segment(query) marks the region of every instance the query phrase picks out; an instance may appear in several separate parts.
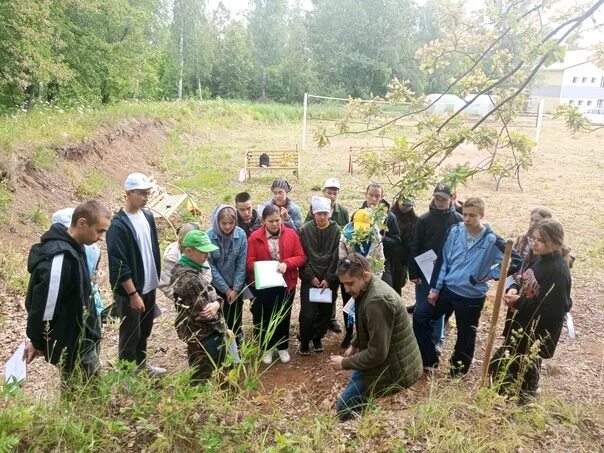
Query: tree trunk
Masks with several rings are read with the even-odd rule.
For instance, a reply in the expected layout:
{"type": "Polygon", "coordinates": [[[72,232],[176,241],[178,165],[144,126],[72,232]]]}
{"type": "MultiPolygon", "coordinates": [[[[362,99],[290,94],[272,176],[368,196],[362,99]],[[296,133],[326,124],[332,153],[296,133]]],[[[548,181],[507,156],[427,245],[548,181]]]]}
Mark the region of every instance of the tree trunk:
{"type": "Polygon", "coordinates": [[[180,40],[179,47],[179,51],[180,69],[178,87],[178,100],[182,100],[183,90],[183,84],[184,62],[184,33],[182,19],[181,21],[180,40]]]}

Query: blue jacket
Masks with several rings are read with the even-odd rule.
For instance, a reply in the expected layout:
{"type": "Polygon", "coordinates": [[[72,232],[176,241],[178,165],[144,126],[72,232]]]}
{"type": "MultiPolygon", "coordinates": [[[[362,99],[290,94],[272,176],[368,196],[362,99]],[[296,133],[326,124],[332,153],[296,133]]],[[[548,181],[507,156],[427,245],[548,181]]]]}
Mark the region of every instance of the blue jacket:
{"type": "Polygon", "coordinates": [[[213,244],[220,248],[214,251],[209,254],[208,259],[212,274],[212,286],[224,295],[229,288],[239,292],[244,288],[246,280],[247,237],[244,230],[236,226],[233,232],[233,237],[228,250],[224,250],[223,241],[223,236],[217,224],[217,215],[226,205],[221,205],[214,211],[213,218],[213,227],[207,231],[207,235],[213,244]]]}
{"type": "MultiPolygon", "coordinates": [[[[487,281],[498,277],[505,246],[504,240],[493,232],[487,224],[485,230],[477,242],[468,250],[467,245],[467,231],[464,223],[459,223],[452,226],[448,233],[442,251],[442,263],[436,283],[432,290],[439,293],[445,284],[452,292],[462,297],[475,298],[484,297],[489,289],[487,281]]],[[[514,272],[519,266],[519,257],[515,256],[510,265],[510,273],[514,272]]]]}

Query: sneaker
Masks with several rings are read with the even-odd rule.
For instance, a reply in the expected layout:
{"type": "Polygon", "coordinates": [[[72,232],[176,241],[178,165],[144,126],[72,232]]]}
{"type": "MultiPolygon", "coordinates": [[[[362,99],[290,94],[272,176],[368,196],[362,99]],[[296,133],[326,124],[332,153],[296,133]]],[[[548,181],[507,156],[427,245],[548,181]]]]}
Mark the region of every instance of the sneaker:
{"type": "Polygon", "coordinates": [[[282,363],[287,363],[291,360],[290,355],[287,349],[285,350],[278,350],[278,352],[279,358],[282,363]]]}
{"type": "Polygon", "coordinates": [[[305,341],[307,342],[301,342],[300,345],[298,352],[300,355],[304,356],[308,356],[310,355],[310,351],[309,342],[305,341]]]}
{"type": "Polygon", "coordinates": [[[352,335],[346,334],[343,339],[340,346],[342,349],[346,349],[350,346],[352,339],[352,335]]]}
{"type": "Polygon", "coordinates": [[[273,351],[271,350],[264,352],[264,354],[262,360],[263,363],[267,365],[270,365],[272,362],[273,351]]]}
{"type": "Polygon", "coordinates": [[[433,375],[436,373],[437,369],[437,365],[433,366],[424,366],[423,369],[425,373],[429,375],[433,375]]]}
{"type": "Polygon", "coordinates": [[[440,341],[439,342],[435,344],[435,351],[437,356],[441,356],[442,355],[443,343],[444,342],[440,341]]]}
{"type": "Polygon", "coordinates": [[[139,372],[142,372],[146,374],[151,378],[159,378],[167,374],[167,369],[160,367],[147,364],[146,363],[143,365],[139,368],[139,372]]]}
{"type": "Polygon", "coordinates": [[[321,339],[314,339],[313,342],[313,346],[314,352],[319,353],[324,351],[324,347],[322,343],[321,339]]]}
{"type": "Polygon", "coordinates": [[[342,331],[342,329],[340,325],[337,320],[332,320],[329,325],[329,329],[335,333],[341,333],[342,331]]]}

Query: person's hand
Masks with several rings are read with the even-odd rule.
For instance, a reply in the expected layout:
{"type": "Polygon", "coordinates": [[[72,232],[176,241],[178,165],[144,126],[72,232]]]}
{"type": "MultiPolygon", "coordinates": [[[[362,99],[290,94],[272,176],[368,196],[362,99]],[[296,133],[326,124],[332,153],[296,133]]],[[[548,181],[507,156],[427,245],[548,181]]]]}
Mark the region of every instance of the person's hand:
{"type": "Polygon", "coordinates": [[[280,214],[282,221],[288,221],[289,219],[289,214],[286,208],[284,207],[280,207],[280,214]]]}
{"type": "Polygon", "coordinates": [[[36,349],[31,342],[32,341],[28,341],[25,346],[23,357],[23,361],[24,359],[27,365],[28,364],[32,362],[34,358],[38,357],[43,355],[43,351],[36,349]]]}
{"type": "Polygon", "coordinates": [[[439,293],[438,292],[430,291],[427,300],[430,305],[435,306],[437,301],[439,297],[439,293]]]}
{"type": "Polygon", "coordinates": [[[137,292],[131,296],[130,297],[130,305],[132,310],[136,312],[141,312],[141,313],[145,311],[145,306],[143,301],[140,295],[137,292]]]}
{"type": "Polygon", "coordinates": [[[350,345],[345,351],[343,355],[345,356],[343,357],[349,357],[357,353],[358,352],[358,348],[357,348],[352,345],[350,345]]]}
{"type": "Polygon", "coordinates": [[[286,272],[287,268],[287,267],[286,263],[282,262],[280,262],[277,266],[277,272],[284,274],[286,272]]]}
{"type": "Polygon", "coordinates": [[[320,281],[316,277],[312,279],[310,283],[311,283],[312,286],[316,288],[320,287],[320,281]]]}
{"type": "Polygon", "coordinates": [[[420,278],[416,278],[414,279],[410,279],[410,283],[411,282],[416,285],[420,285],[421,284],[421,280],[420,278]]]}
{"type": "Polygon", "coordinates": [[[323,280],[321,281],[319,286],[323,289],[329,288],[329,282],[327,280],[323,280]]]}
{"type": "Polygon", "coordinates": [[[218,302],[213,302],[209,304],[200,312],[200,318],[203,320],[209,320],[215,317],[220,307],[220,303],[218,302]]]}
{"type": "Polygon", "coordinates": [[[230,289],[228,289],[226,293],[227,299],[227,303],[232,304],[237,298],[239,294],[237,291],[230,289]]]}
{"type": "Polygon", "coordinates": [[[342,363],[343,357],[338,355],[334,356],[330,356],[330,361],[332,365],[335,370],[342,370],[342,363]]]}
{"type": "Polygon", "coordinates": [[[98,269],[95,274],[95,283],[100,287],[105,282],[106,276],[104,270],[100,269],[98,269]]]}

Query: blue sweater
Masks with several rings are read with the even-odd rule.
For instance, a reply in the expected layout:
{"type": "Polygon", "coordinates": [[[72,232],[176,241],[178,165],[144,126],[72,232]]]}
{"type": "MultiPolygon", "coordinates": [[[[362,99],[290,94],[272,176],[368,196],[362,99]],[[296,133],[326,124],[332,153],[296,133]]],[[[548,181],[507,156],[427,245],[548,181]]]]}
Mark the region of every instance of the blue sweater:
{"type": "MultiPolygon", "coordinates": [[[[440,292],[444,285],[454,293],[462,297],[475,298],[484,297],[489,289],[487,281],[494,278],[498,278],[500,265],[502,260],[505,246],[503,239],[498,236],[486,225],[482,236],[468,250],[467,243],[467,230],[463,222],[451,226],[442,250],[442,265],[435,286],[431,291],[440,292]]],[[[516,267],[515,263],[512,267],[516,267]]]]}

